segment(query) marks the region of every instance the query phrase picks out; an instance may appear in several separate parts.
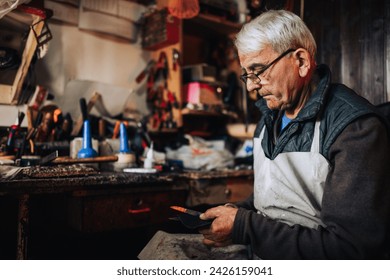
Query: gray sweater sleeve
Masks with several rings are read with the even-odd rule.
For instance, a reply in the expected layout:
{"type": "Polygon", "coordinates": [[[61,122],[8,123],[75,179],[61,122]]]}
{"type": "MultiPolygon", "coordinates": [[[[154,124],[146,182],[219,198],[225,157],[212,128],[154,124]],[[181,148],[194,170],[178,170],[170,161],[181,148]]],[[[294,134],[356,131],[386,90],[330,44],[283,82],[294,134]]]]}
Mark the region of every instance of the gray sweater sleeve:
{"type": "Polygon", "coordinates": [[[234,223],[233,234],[233,242],[240,244],[250,244],[256,254],[263,259],[375,259],[388,258],[389,246],[390,210],[390,143],[385,127],[376,117],[364,117],[347,126],[331,147],[329,158],[331,166],[324,188],[321,217],[326,227],[320,227],[316,230],[297,225],[291,226],[270,219],[258,214],[249,207],[254,202],[246,201],[238,211],[234,223]]]}

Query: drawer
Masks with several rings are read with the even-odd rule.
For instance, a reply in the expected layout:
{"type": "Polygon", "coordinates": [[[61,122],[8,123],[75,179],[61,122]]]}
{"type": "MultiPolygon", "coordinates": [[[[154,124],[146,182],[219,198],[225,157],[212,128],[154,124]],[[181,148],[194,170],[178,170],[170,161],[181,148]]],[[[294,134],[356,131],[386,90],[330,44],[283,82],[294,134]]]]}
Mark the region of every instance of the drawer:
{"type": "Polygon", "coordinates": [[[227,202],[237,202],[245,200],[253,193],[253,177],[249,177],[251,178],[232,178],[228,179],[226,188],[225,193],[227,197],[227,202]]]}
{"type": "Polygon", "coordinates": [[[191,180],[189,184],[190,184],[190,189],[186,204],[190,207],[204,204],[215,205],[220,204],[224,204],[228,202],[236,202],[244,200],[250,196],[253,191],[253,178],[230,178],[228,179],[202,180],[191,180]]]}
{"type": "Polygon", "coordinates": [[[171,212],[169,206],[174,205],[184,205],[186,198],[186,191],[182,190],[177,190],[173,191],[168,191],[150,192],[129,194],[113,195],[84,196],[80,197],[70,197],[68,205],[68,220],[71,227],[83,232],[99,232],[124,229],[144,226],[161,223],[167,221],[171,212]]]}

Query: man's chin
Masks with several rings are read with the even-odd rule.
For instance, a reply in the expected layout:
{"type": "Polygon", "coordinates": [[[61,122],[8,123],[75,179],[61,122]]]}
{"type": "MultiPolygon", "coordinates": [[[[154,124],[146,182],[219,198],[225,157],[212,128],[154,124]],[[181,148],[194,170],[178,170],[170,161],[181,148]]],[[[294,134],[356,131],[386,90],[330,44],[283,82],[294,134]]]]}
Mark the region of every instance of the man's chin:
{"type": "Polygon", "coordinates": [[[280,110],[281,106],[281,104],[280,103],[275,101],[275,100],[267,98],[264,98],[264,99],[266,102],[268,108],[272,110],[280,110]]]}

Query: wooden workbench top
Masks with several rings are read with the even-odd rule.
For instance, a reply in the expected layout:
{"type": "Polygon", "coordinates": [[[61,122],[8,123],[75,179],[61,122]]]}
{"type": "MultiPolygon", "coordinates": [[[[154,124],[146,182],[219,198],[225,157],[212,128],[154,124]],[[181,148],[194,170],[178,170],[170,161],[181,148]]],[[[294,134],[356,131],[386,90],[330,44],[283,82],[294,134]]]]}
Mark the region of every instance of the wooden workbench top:
{"type": "Polygon", "coordinates": [[[164,188],[179,189],[186,188],[185,184],[182,184],[183,181],[208,179],[221,179],[226,178],[252,176],[253,170],[234,170],[212,171],[194,171],[172,172],[144,173],[103,172],[94,170],[94,168],[83,165],[58,165],[56,166],[45,166],[41,167],[37,166],[18,169],[11,178],[5,178],[0,176],[0,195],[12,193],[50,193],[71,192],[85,190],[95,190],[111,188],[121,188],[126,189],[127,192],[145,190],[143,191],[154,190],[164,188]]]}

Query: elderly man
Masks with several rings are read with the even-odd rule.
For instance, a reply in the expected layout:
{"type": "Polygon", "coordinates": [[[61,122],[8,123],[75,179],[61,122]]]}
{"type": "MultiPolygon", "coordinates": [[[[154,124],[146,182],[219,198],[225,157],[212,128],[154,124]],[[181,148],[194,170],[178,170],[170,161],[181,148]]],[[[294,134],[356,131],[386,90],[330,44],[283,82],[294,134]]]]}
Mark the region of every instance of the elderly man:
{"type": "Polygon", "coordinates": [[[235,40],[243,73],[241,77],[249,91],[256,91],[260,98],[257,104],[262,113],[254,137],[254,166],[255,178],[253,195],[246,201],[232,205],[221,206],[209,209],[202,215],[201,219],[214,219],[210,228],[201,230],[205,244],[213,246],[225,246],[231,244],[248,244],[259,258],[268,259],[379,259],[388,258],[389,246],[390,200],[390,142],[386,124],[376,112],[376,108],[345,85],[332,83],[330,69],[325,65],[315,65],[316,44],[312,35],[302,20],[291,12],[280,10],[266,12],[244,25],[235,40]]]}

